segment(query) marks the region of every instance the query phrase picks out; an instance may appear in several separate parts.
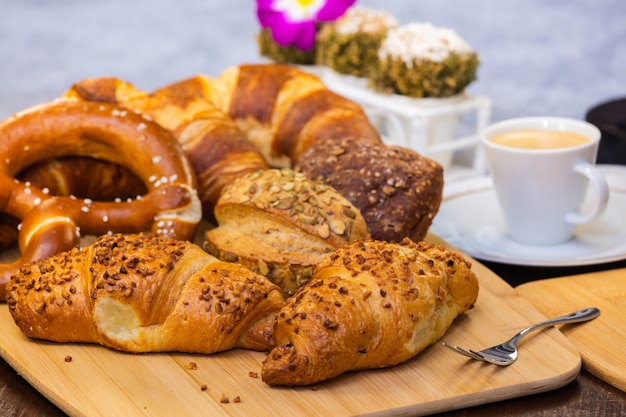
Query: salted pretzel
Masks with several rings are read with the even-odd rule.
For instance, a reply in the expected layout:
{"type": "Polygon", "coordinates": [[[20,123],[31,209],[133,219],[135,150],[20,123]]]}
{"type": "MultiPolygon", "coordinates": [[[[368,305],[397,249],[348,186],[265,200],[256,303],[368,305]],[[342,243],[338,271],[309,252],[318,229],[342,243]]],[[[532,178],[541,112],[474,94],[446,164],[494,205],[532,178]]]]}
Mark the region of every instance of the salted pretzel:
{"type": "Polygon", "coordinates": [[[181,147],[171,133],[145,116],[111,104],[59,100],[28,109],[0,122],[0,211],[21,220],[18,239],[21,256],[13,262],[0,264],[0,299],[5,299],[5,287],[11,276],[22,264],[43,258],[70,249],[79,243],[81,235],[100,235],[111,231],[125,233],[147,231],[180,239],[192,240],[201,219],[201,206],[197,195],[195,174],[181,147]],[[50,195],[48,191],[17,180],[16,175],[27,167],[47,159],[66,156],[89,157],[114,163],[129,169],[143,181],[148,191],[145,195],[123,201],[100,202],[72,197],[50,195]]]}

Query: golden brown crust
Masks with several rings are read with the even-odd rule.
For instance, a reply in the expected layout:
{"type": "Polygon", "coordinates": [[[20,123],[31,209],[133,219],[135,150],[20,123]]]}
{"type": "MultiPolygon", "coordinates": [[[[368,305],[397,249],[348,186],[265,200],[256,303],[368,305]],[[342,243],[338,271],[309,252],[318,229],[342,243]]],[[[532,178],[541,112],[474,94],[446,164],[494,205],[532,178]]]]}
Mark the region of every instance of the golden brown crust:
{"type": "Polygon", "coordinates": [[[134,198],[147,192],[147,188],[140,178],[126,167],[93,158],[83,157],[64,157],[62,158],[49,159],[28,167],[17,175],[18,179],[25,183],[29,183],[41,189],[47,189],[51,195],[64,196],[74,195],[79,198],[90,198],[94,200],[110,201],[119,198],[123,199],[134,198]]]}
{"type": "MultiPolygon", "coordinates": [[[[299,71],[292,67],[275,65],[269,66],[244,65],[229,69],[223,72],[222,76],[228,76],[228,72],[236,69],[236,74],[228,112],[229,116],[235,120],[240,119],[252,118],[263,124],[270,124],[273,118],[276,104],[280,91],[285,83],[301,75],[299,71]]],[[[305,75],[312,83],[317,81],[314,76],[305,75]]],[[[319,82],[317,88],[324,88],[319,82]]]]}
{"type": "Polygon", "coordinates": [[[20,268],[9,286],[8,305],[16,323],[28,337],[63,342],[79,342],[98,343],[115,349],[132,352],[180,351],[203,353],[212,353],[237,347],[264,350],[273,344],[270,323],[283,302],[279,289],[264,278],[238,265],[219,261],[192,243],[151,235],[118,235],[103,235],[92,245],[81,250],[75,249],[20,268]]]}
{"type": "Polygon", "coordinates": [[[276,346],[262,363],[262,379],[270,385],[307,385],[331,378],[348,371],[392,366],[410,359],[442,336],[457,315],[472,307],[478,297],[478,282],[470,267],[470,263],[457,254],[423,242],[418,244],[406,239],[399,244],[376,241],[363,241],[337,250],[318,266],[310,283],[288,300],[278,315],[274,334],[276,346]]]}
{"type": "Polygon", "coordinates": [[[116,103],[148,116],[173,133],[185,151],[197,176],[204,217],[213,221],[213,208],[223,187],[240,175],[268,167],[264,159],[252,144],[228,117],[208,100],[211,87],[210,81],[206,76],[199,75],[169,85],[148,94],[121,80],[107,77],[83,80],[74,84],[64,97],[91,101],[116,103]]]}
{"type": "MultiPolygon", "coordinates": [[[[319,78],[291,66],[257,64],[227,68],[217,79],[198,76],[173,84],[148,95],[130,92],[129,84],[106,79],[113,87],[99,87],[105,97],[146,113],[175,133],[190,157],[198,175],[205,216],[213,221],[212,210],[222,188],[241,174],[265,167],[263,157],[271,167],[294,167],[314,179],[323,178],[344,195],[363,212],[375,238],[380,240],[399,241],[405,236],[417,241],[423,239],[440,205],[443,183],[443,170],[439,165],[405,148],[386,146],[360,106],[330,91],[319,78]],[[201,123],[192,123],[195,118],[206,120],[201,123]]],[[[95,94],[86,94],[83,90],[98,90],[97,86],[84,87],[81,82],[79,90],[94,100],[95,94]]]]}
{"type": "Polygon", "coordinates": [[[58,101],[27,109],[1,122],[0,129],[3,145],[0,149],[0,211],[22,220],[18,238],[22,256],[14,262],[0,265],[0,296],[4,299],[4,288],[11,274],[24,262],[29,262],[69,249],[77,244],[81,233],[98,235],[111,230],[122,232],[134,232],[149,230],[159,234],[168,234],[181,239],[192,239],[200,219],[200,205],[195,191],[196,183],[192,170],[182,150],[171,134],[157,124],[117,106],[103,103],[85,103],[58,101]],[[59,196],[52,196],[46,191],[13,178],[28,167],[50,158],[58,158],[66,156],[93,157],[128,168],[144,183],[148,193],[140,198],[126,202],[103,202],[59,196]]]}
{"type": "Polygon", "coordinates": [[[17,240],[18,235],[19,219],[2,212],[0,212],[0,251],[14,244],[17,240]]]}
{"type": "Polygon", "coordinates": [[[185,150],[199,179],[200,193],[206,218],[213,219],[213,209],[224,186],[230,183],[236,178],[246,173],[268,168],[266,161],[248,139],[225,114],[214,106],[207,98],[210,87],[209,78],[202,76],[198,76],[169,85],[150,94],[150,100],[129,102],[127,105],[148,114],[161,124],[172,131],[185,150]]]}
{"type": "MultiPolygon", "coordinates": [[[[271,166],[286,167],[298,162],[298,168],[312,178],[324,178],[362,212],[375,239],[397,241],[406,236],[418,241],[424,237],[440,204],[443,180],[440,167],[408,150],[383,145],[379,136],[360,106],[328,90],[319,78],[290,66],[278,65],[243,65],[227,69],[216,80],[200,75],[168,85],[149,94],[124,81],[109,77],[81,80],[63,95],[66,100],[122,106],[134,117],[143,117],[156,122],[175,136],[189,159],[198,184],[204,218],[214,220],[213,209],[224,187],[243,175],[271,166]]],[[[299,261],[299,272],[285,266],[283,256],[269,266],[279,276],[283,274],[295,276],[307,274],[311,264],[309,258],[299,261]]],[[[32,167],[32,160],[13,168],[12,176],[32,167]]],[[[215,245],[213,250],[225,258],[229,251],[215,245]]],[[[112,181],[94,187],[103,192],[112,181]]],[[[164,200],[154,201],[162,209],[164,200]]],[[[178,195],[171,198],[182,200],[184,196],[178,195]]],[[[43,174],[50,176],[45,167],[43,174]]]]}
{"type": "Polygon", "coordinates": [[[313,179],[320,179],[336,189],[361,211],[367,222],[374,239],[395,242],[399,242],[406,236],[417,242],[424,238],[441,203],[443,190],[443,168],[437,163],[409,149],[397,146],[389,146],[347,138],[341,140],[324,142],[310,148],[303,154],[295,169],[313,179]]]}
{"type": "Polygon", "coordinates": [[[292,166],[306,149],[319,141],[334,140],[345,137],[355,137],[380,143],[381,138],[360,106],[328,90],[319,78],[290,66],[282,65],[243,65],[225,70],[213,83],[210,98],[220,109],[228,114],[261,152],[272,167],[285,167],[292,166]]]}
{"type": "Polygon", "coordinates": [[[112,77],[100,77],[84,79],[72,85],[70,89],[62,95],[67,99],[73,99],[85,101],[107,103],[121,105],[129,101],[139,99],[145,99],[147,94],[128,82],[112,77]]]}
{"type": "Polygon", "coordinates": [[[354,206],[335,190],[319,181],[311,181],[289,168],[258,171],[241,177],[225,189],[215,209],[218,226],[207,232],[205,245],[210,252],[221,259],[240,262],[256,272],[263,274],[279,285],[286,295],[290,295],[307,282],[313,268],[327,254],[338,248],[358,240],[370,238],[369,230],[362,216],[354,206]]]}

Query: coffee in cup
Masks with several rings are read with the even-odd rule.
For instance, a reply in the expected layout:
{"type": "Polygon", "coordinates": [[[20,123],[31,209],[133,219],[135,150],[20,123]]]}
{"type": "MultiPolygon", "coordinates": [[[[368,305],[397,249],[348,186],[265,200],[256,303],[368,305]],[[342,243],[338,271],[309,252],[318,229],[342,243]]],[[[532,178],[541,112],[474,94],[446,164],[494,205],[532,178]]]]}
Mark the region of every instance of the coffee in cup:
{"type": "Polygon", "coordinates": [[[594,125],[574,119],[547,117],[531,117],[506,120],[487,127],[482,133],[482,144],[488,168],[493,180],[495,192],[507,226],[509,235],[513,240],[530,245],[551,245],[565,242],[573,236],[576,225],[591,221],[603,212],[608,202],[609,192],[607,183],[598,169],[594,166],[601,133],[594,125]],[[581,206],[590,184],[595,192],[594,206],[586,213],[581,213],[581,206]]]}
{"type": "Polygon", "coordinates": [[[530,149],[553,149],[564,148],[572,146],[578,146],[583,144],[589,142],[589,138],[581,134],[575,132],[554,130],[532,129],[523,129],[502,133],[493,137],[491,141],[496,144],[517,148],[530,149]]]}

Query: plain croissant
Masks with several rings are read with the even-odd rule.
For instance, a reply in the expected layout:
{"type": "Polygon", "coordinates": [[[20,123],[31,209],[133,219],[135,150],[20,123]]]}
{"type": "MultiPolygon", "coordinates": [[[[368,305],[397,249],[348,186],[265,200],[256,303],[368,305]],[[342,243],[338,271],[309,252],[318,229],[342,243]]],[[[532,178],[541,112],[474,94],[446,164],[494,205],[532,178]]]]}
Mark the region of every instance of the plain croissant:
{"type": "Polygon", "coordinates": [[[365,142],[382,143],[382,139],[360,105],[333,92],[316,76],[289,65],[263,64],[233,66],[226,69],[215,79],[211,81],[211,87],[208,91],[208,98],[217,108],[226,113],[262,154],[271,167],[292,167],[300,158],[303,152],[315,144],[328,141],[332,142],[344,138],[351,138],[365,142]]]}
{"type": "Polygon", "coordinates": [[[405,238],[400,244],[380,241],[361,241],[337,250],[318,265],[310,282],[287,301],[279,313],[274,331],[275,347],[263,361],[261,377],[269,385],[307,385],[334,377],[348,371],[392,366],[410,359],[442,336],[457,316],[474,305],[478,295],[478,282],[467,261],[458,254],[428,243],[417,243],[405,238]]]}
{"type": "Polygon", "coordinates": [[[267,350],[273,345],[272,326],[276,314],[284,302],[280,289],[265,278],[233,263],[221,262],[192,243],[146,234],[124,235],[103,235],[88,247],[72,250],[23,267],[13,276],[8,288],[8,306],[16,324],[29,337],[60,342],[89,342],[128,352],[155,352],[176,351],[208,354],[233,348],[267,350]]]}

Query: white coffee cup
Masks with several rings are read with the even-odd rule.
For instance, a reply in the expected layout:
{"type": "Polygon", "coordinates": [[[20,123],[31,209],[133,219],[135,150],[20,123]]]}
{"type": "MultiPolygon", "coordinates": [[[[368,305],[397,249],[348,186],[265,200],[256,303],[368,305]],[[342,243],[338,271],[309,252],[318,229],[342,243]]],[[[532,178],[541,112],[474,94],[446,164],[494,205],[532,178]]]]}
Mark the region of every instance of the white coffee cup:
{"type": "Polygon", "coordinates": [[[595,166],[595,162],[601,134],[598,128],[589,123],[573,119],[553,117],[527,117],[507,120],[490,125],[482,133],[482,144],[488,168],[493,180],[495,191],[511,238],[521,243],[532,245],[552,245],[562,243],[572,238],[577,224],[587,223],[601,214],[606,207],[609,199],[609,190],[606,180],[595,166]],[[595,191],[592,207],[583,213],[580,209],[590,183],[595,191]],[[554,143],[545,146],[547,142],[560,142],[561,147],[553,147],[554,143]],[[538,135],[547,136],[540,140],[538,135]]]}

